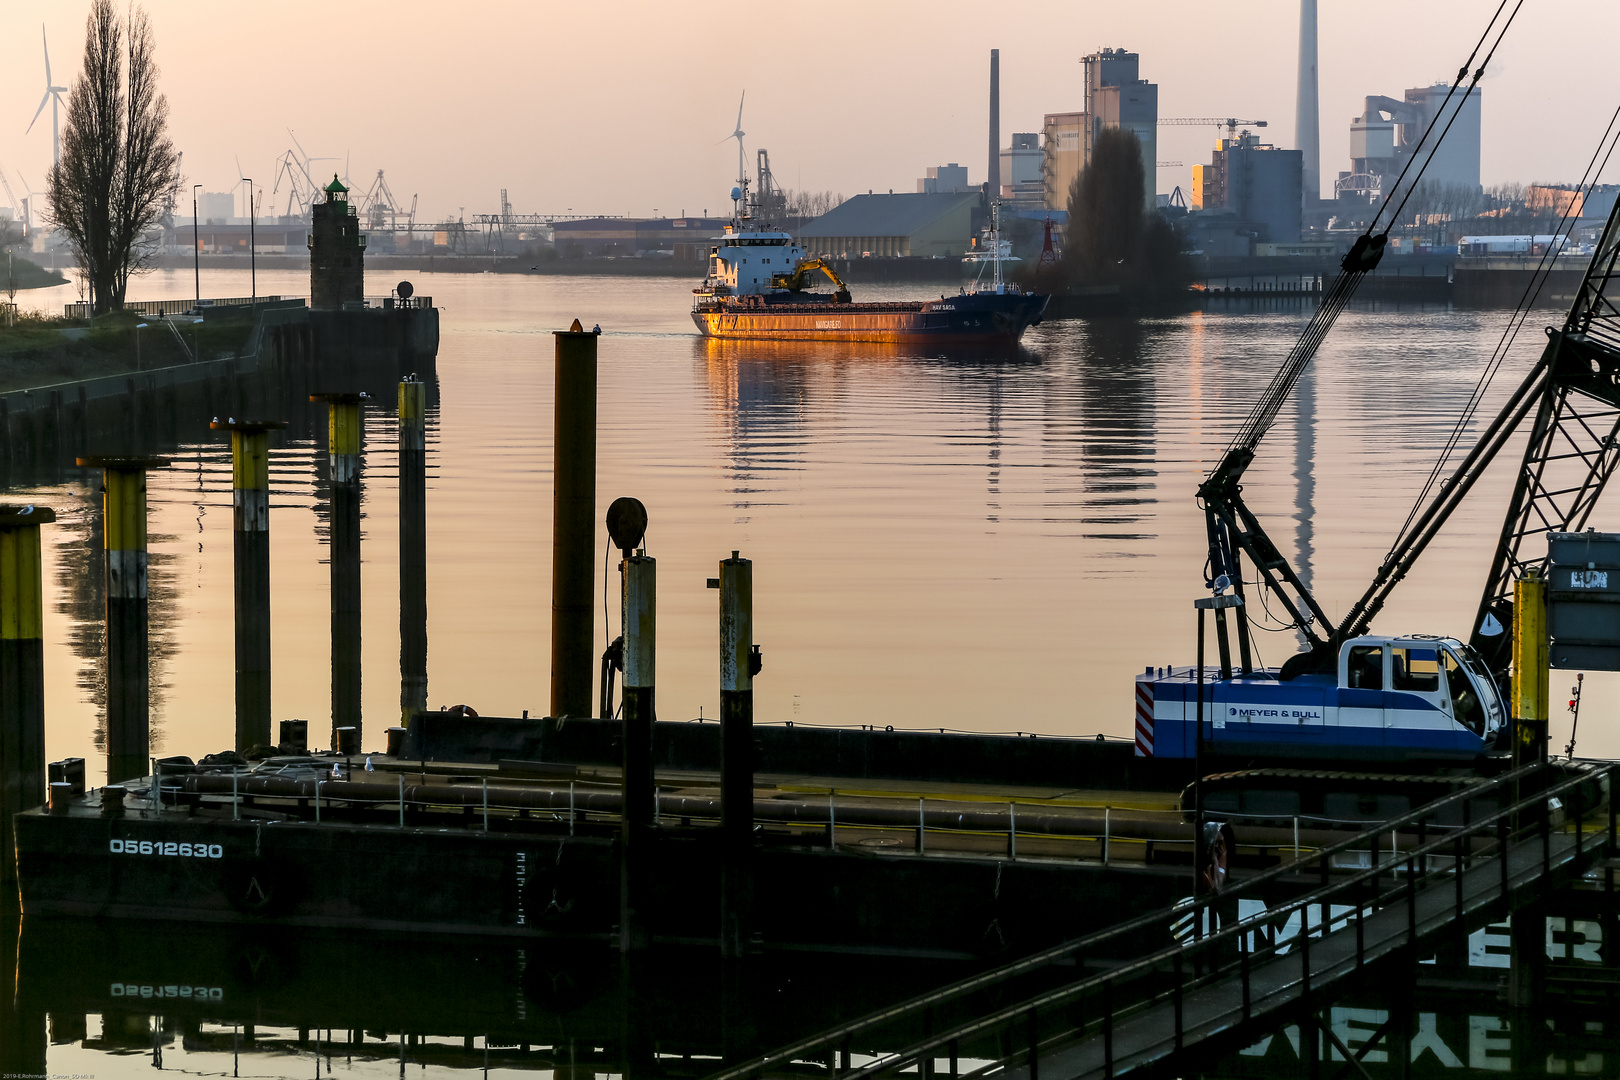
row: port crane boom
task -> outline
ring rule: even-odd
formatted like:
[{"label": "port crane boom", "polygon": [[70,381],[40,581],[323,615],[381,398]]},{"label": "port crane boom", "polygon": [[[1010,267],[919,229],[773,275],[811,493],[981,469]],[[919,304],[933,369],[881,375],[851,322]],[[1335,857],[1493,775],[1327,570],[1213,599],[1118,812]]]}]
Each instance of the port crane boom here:
[{"label": "port crane boom", "polygon": [[[1364,233],[1341,260],[1341,268],[1312,318],[1220,459],[1197,491],[1205,511],[1209,550],[1206,572],[1208,585],[1219,585],[1224,578],[1240,597],[1244,590],[1241,557],[1245,555],[1257,571],[1264,587],[1274,594],[1314,649],[1325,644],[1314,628],[1333,624],[1242,498],[1242,478],[1259,445],[1362,278],[1378,265],[1387,244],[1387,233],[1376,237]],[[1253,671],[1247,616],[1239,607],[1236,621],[1242,671]],[[1230,674],[1229,644],[1223,634],[1220,641],[1223,677]]]},{"label": "port crane boom", "polygon": [[[1620,287],[1620,204],[1611,213],[1563,326],[1547,328],[1548,341],[1539,358],[1447,477],[1434,483],[1432,497],[1411,515],[1363,594],[1336,626],[1271,542],[1241,498],[1241,477],[1264,433],[1308,361],[1310,330],[1303,336],[1200,491],[1209,524],[1212,578],[1223,572],[1241,593],[1240,550],[1257,569],[1263,586],[1279,599],[1306,639],[1306,649],[1283,665],[1281,679],[1330,667],[1344,642],[1364,635],[1395,589],[1525,420],[1534,418],[1471,630],[1471,643],[1500,681],[1507,667],[1513,580],[1545,559],[1523,551],[1530,536],[1583,529],[1620,460]],[[1240,613],[1237,624],[1244,671],[1251,671],[1246,622]]]},{"label": "port crane boom", "polygon": [[1348,612],[1333,640],[1338,642],[1364,633],[1389,596],[1510,437],[1533,412],[1534,418],[1471,629],[1471,643],[1499,676],[1507,667],[1513,581],[1529,567],[1545,564],[1545,557],[1531,557],[1522,548],[1530,536],[1583,529],[1620,460],[1620,289],[1610,290],[1620,276],[1620,207],[1611,212],[1562,327],[1547,327],[1548,341],[1538,359],[1450,476],[1438,484],[1435,496],[1400,534],[1366,592]]}]

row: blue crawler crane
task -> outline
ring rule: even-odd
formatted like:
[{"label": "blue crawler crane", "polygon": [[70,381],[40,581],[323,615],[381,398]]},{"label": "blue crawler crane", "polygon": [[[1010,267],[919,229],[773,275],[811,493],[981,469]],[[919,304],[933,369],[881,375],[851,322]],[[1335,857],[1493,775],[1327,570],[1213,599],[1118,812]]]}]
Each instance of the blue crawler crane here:
[{"label": "blue crawler crane", "polygon": [[[1209,536],[1205,584],[1215,593],[1197,604],[1214,610],[1219,669],[1150,668],[1136,679],[1136,745],[1140,756],[1183,758],[1212,755],[1252,764],[1302,761],[1443,763],[1478,759],[1507,748],[1510,720],[1506,707],[1515,580],[1533,572],[1546,578],[1547,555],[1527,549],[1525,540],[1582,530],[1620,458],[1620,301],[1605,295],[1620,271],[1620,203],[1615,204],[1563,327],[1548,327],[1546,349],[1494,418],[1482,426],[1471,447],[1464,442],[1485,389],[1530,310],[1530,289],[1411,512],[1367,590],[1340,621],[1331,620],[1243,500],[1241,480],[1256,448],[1360,278],[1378,264],[1388,235],[1363,234],[1351,248],[1318,310],[1221,459],[1199,488]],[[1516,433],[1528,434],[1523,457],[1467,644],[1451,636],[1371,634],[1371,621],[1496,455]],[[1286,629],[1300,633],[1305,647],[1277,669],[1253,663],[1245,587],[1263,591],[1267,609],[1287,612]],[[1196,735],[1200,696],[1203,702],[1202,745]]]}]

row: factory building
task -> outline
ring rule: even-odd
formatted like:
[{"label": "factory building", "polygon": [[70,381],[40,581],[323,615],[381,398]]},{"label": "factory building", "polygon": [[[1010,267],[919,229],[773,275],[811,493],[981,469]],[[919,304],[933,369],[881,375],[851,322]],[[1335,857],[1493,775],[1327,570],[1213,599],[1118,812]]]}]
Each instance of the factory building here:
[{"label": "factory building", "polygon": [[[1339,173],[1335,196],[1363,201],[1375,200],[1392,186],[1440,110],[1450,89],[1445,83],[1406,90],[1404,101],[1377,95],[1365,97],[1363,114],[1351,120],[1351,170]],[[1464,186],[1474,191],[1480,190],[1481,124],[1481,91],[1477,86],[1465,101],[1425,173],[1425,184]],[[1447,123],[1442,119],[1436,133]]]},{"label": "factory building", "polygon": [[980,193],[970,191],[957,193],[873,194],[855,196],[798,230],[797,237],[808,254],[839,258],[888,257],[926,257],[959,258],[969,247],[980,212]]},{"label": "factory building", "polygon": [[918,179],[916,191],[920,194],[947,194],[963,192],[971,190],[968,181],[967,168],[956,163],[950,163],[946,165],[927,168],[925,177]]},{"label": "factory building", "polygon": [[1042,170],[1044,156],[1040,145],[1041,133],[1013,133],[1007,147],[1001,148],[999,156],[1001,185],[999,194],[1005,206],[1020,210],[1039,210],[1045,207],[1045,186]]},{"label": "factory building", "polygon": [[1083,58],[1085,106],[1081,112],[1046,114],[1043,134],[1043,176],[1046,208],[1066,211],[1072,183],[1088,164],[1095,135],[1106,127],[1120,127],[1132,131],[1140,141],[1144,171],[1144,207],[1151,209],[1156,205],[1157,111],[1157,85],[1139,78],[1139,55],[1122,49],[1104,49]]},{"label": "factory building", "polygon": [[1259,141],[1258,137],[1246,131],[1234,139],[1219,139],[1210,164],[1194,166],[1190,209],[1203,211],[1205,215],[1230,215],[1234,224],[1250,235],[1255,243],[1290,244],[1300,240],[1302,219],[1303,155],[1300,150],[1285,150]]}]

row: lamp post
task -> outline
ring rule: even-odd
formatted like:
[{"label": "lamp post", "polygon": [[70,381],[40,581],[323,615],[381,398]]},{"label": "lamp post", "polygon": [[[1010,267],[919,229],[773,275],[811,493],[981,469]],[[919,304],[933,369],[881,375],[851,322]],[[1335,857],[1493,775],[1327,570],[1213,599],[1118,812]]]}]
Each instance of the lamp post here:
[{"label": "lamp post", "polygon": [[194,183],[193,187],[194,225],[194,271],[195,293],[195,307],[200,310],[200,247],[197,190],[203,185]]},{"label": "lamp post", "polygon": [[135,325],[136,362],[135,367],[138,372],[141,368],[140,351],[140,330],[146,328],[148,324],[143,322]]},{"label": "lamp post", "polygon": [[253,178],[242,178],[248,184],[248,204],[250,220],[250,310],[256,310],[256,250],[255,227],[255,210],[253,196]]}]

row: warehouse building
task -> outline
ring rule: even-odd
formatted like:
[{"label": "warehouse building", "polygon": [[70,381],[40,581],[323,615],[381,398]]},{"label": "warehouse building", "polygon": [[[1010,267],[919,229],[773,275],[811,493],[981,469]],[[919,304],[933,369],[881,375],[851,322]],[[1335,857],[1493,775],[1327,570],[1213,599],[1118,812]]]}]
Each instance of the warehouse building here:
[{"label": "warehouse building", "polygon": [[982,214],[982,195],[972,191],[952,194],[871,194],[855,196],[798,230],[798,238],[809,254],[840,258],[885,257],[960,257],[968,248]]}]

